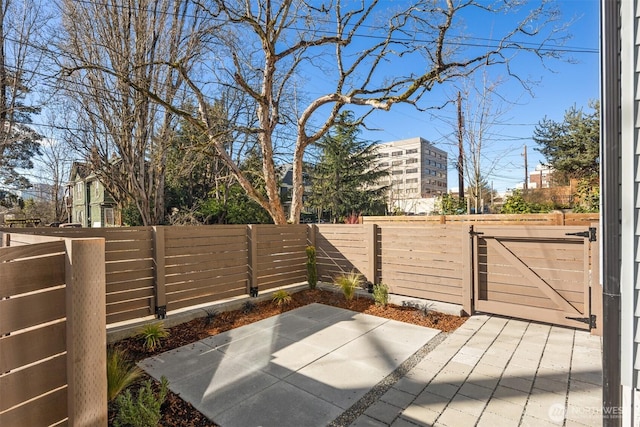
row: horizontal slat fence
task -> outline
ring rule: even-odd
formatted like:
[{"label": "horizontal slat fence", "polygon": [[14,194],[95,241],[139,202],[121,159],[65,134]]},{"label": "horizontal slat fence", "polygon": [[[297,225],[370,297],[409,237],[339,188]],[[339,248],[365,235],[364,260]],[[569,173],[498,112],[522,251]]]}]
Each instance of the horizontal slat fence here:
[{"label": "horizontal slat fence", "polygon": [[312,226],[313,234],[312,239],[315,243],[316,249],[318,280],[332,283],[337,276],[354,271],[363,275],[368,281],[376,282],[377,268],[374,257],[378,255],[374,244],[376,237],[376,227],[372,225],[337,224],[333,225],[327,224]]},{"label": "horizontal slat fence", "polygon": [[100,239],[76,240],[12,234],[13,240],[2,241],[17,246],[0,248],[0,425],[4,427],[64,424],[71,425],[107,425],[106,379],[104,374],[106,367],[104,242]]},{"label": "horizontal slat fence", "polygon": [[15,233],[24,233],[64,238],[91,238],[96,237],[105,239],[107,323],[113,323],[125,320],[130,320],[154,314],[155,310],[154,285],[153,229],[149,227],[121,227],[116,228],[27,228],[18,230],[14,229],[4,229],[0,231],[11,233],[11,246],[17,243],[17,239],[24,239],[25,234],[12,234]]},{"label": "horizontal slat fence", "polygon": [[252,248],[251,257],[252,286],[265,290],[293,283],[306,281],[306,259],[307,233],[308,225],[284,225],[280,226],[270,225],[251,225],[248,232],[249,244]]},{"label": "horizontal slat fence", "polygon": [[380,225],[388,223],[406,223],[429,224],[471,224],[494,225],[556,225],[560,226],[569,225],[573,225],[588,226],[593,223],[599,221],[599,213],[571,213],[555,212],[546,214],[492,214],[470,215],[433,215],[425,216],[421,215],[413,216],[367,216],[361,217],[362,224],[370,224],[374,223]]},{"label": "horizontal slat fence", "polygon": [[164,227],[164,252],[165,288],[167,309],[171,310],[211,302],[230,297],[246,294],[248,275],[247,269],[248,259],[247,227],[243,225],[230,225],[228,226],[196,227]]},{"label": "horizontal slat fence", "polygon": [[1,229],[15,244],[68,237],[80,238],[101,237],[105,239],[107,324],[142,318],[149,315],[208,303],[225,298],[247,294],[252,286],[266,290],[306,280],[306,247],[308,243],[308,225],[215,225],[199,227],[159,227],[105,228],[49,228]]},{"label": "horizontal slat fence", "polygon": [[463,304],[464,289],[468,284],[464,276],[469,264],[465,258],[469,235],[458,227],[435,225],[427,227],[423,226],[385,225],[380,227],[381,273],[380,281],[388,285],[391,293],[459,304]]}]

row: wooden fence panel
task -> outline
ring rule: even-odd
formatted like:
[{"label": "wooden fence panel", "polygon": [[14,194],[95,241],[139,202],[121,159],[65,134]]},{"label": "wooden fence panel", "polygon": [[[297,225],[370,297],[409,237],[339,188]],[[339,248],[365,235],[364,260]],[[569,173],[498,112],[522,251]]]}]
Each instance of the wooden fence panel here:
[{"label": "wooden fence panel", "polygon": [[245,294],[247,289],[248,252],[245,225],[232,225],[228,226],[192,227],[164,227],[164,251],[165,291],[168,311]]},{"label": "wooden fence panel", "polygon": [[[0,248],[0,424],[4,427],[63,424],[107,426],[106,385],[106,354],[104,282],[104,243],[97,239],[74,241],[64,239],[51,243],[33,243],[30,249],[25,246]],[[13,236],[18,238],[9,241],[23,246],[29,242],[46,241],[39,236]]]},{"label": "wooden fence panel", "polygon": [[465,264],[463,257],[465,250],[464,246],[468,240],[468,234],[458,226],[424,225],[406,226],[385,224],[380,227],[380,259],[381,281],[389,286],[390,292],[397,294],[459,304],[464,304]]},{"label": "wooden fence panel", "polygon": [[376,282],[378,273],[375,259],[378,255],[376,247],[376,228],[370,225],[338,224],[320,224],[315,227],[315,239],[317,263],[318,280],[332,283],[337,276],[353,271],[363,274],[368,281]]},{"label": "wooden fence panel", "polygon": [[22,244],[30,244],[30,247],[38,247],[31,244],[43,240],[50,241],[54,238],[105,238],[106,284],[107,305],[106,309],[107,323],[113,323],[126,320],[131,320],[155,313],[154,288],[154,272],[153,231],[152,227],[81,228],[41,228],[9,229],[5,228],[0,231],[11,234],[11,246]]},{"label": "wooden fence panel", "polygon": [[599,213],[582,214],[574,213],[552,212],[553,213],[535,214],[493,214],[471,215],[431,215],[425,216],[421,215],[397,216],[365,216],[361,218],[363,224],[392,224],[396,223],[419,224],[449,224],[453,225],[457,224],[498,225],[539,225],[566,226],[581,225],[588,226],[592,223],[599,221]]},{"label": "wooden fence panel", "polygon": [[249,245],[255,253],[251,253],[252,273],[256,275],[252,283],[261,290],[266,290],[306,280],[306,261],[307,225],[252,225],[254,232],[247,235],[256,239],[255,244],[250,240]]}]

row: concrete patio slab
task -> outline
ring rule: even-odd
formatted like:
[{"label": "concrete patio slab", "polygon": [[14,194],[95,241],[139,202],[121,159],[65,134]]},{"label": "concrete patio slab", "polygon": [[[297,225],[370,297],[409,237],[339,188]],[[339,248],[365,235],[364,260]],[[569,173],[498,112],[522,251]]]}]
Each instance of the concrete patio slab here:
[{"label": "concrete patio slab", "polygon": [[293,427],[327,425],[358,400],[440,332],[435,330],[319,304],[313,304],[205,339],[199,342],[146,359],[138,364],[155,378],[167,377],[170,389],[192,404],[205,415],[223,427],[266,426]]}]

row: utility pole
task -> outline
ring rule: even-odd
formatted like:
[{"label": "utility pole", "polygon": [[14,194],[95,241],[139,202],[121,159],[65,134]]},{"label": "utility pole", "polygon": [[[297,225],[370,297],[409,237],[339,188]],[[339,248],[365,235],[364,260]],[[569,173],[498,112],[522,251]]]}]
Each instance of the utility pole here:
[{"label": "utility pole", "polygon": [[464,126],[461,103],[461,94],[459,90],[457,99],[458,119],[458,131],[459,153],[457,164],[458,178],[458,190],[459,200],[463,200],[464,196],[464,157],[463,136],[463,132]]},{"label": "utility pole", "polygon": [[527,147],[525,143],[523,152],[524,160],[524,167],[525,177],[524,181],[523,192],[526,193],[528,189],[528,172],[527,153]]}]

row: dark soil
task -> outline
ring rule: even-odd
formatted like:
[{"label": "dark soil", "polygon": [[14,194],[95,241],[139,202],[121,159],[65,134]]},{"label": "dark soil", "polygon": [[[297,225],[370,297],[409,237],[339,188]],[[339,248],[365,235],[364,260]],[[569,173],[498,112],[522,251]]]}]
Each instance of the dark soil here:
[{"label": "dark soil", "polygon": [[[429,311],[427,307],[404,307],[390,304],[384,307],[376,306],[373,300],[366,298],[358,298],[347,302],[342,294],[317,289],[298,292],[291,295],[291,303],[279,308],[272,300],[246,305],[243,309],[220,313],[210,312],[209,316],[178,325],[169,329],[170,334],[154,352],[145,350],[140,340],[136,337],[123,340],[114,345],[126,350],[130,358],[136,362],[151,356],[186,345],[225,331],[242,326],[312,303],[321,303],[399,321],[434,328],[450,333],[464,323],[466,318]],[[163,415],[160,425],[167,426],[202,427],[217,426],[177,395],[170,391],[162,409]],[[115,412],[110,404],[109,411],[109,424],[111,427]]]}]

